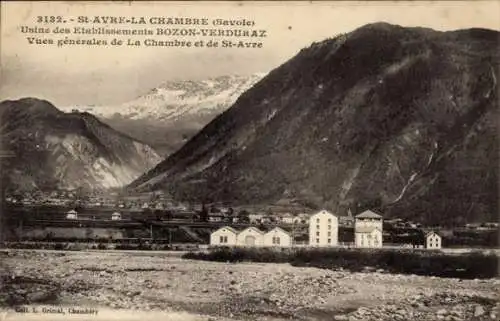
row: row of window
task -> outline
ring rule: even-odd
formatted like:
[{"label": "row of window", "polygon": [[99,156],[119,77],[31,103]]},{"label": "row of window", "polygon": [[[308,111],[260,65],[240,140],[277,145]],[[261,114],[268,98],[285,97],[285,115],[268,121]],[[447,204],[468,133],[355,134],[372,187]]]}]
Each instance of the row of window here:
[{"label": "row of window", "polygon": [[[318,217],[316,220],[316,223],[320,223],[320,219]],[[330,222],[332,221],[330,217],[328,220],[328,223],[332,223]]]},{"label": "row of window", "polygon": [[[369,240],[373,239],[372,238],[372,236],[373,235],[370,234],[366,235],[366,238]],[[376,241],[378,241],[378,235],[374,235],[373,238]],[[365,236],[365,234],[361,234],[361,240],[364,240]]]},{"label": "row of window", "polygon": [[[329,230],[327,234],[330,238],[331,235],[331,233]],[[316,236],[320,236],[320,232],[318,232],[320,231],[316,232]]]},{"label": "row of window", "polygon": [[440,239],[436,237],[431,237],[427,240],[429,240],[428,247],[439,247],[440,245]]},{"label": "row of window", "polygon": [[[220,236],[219,243],[228,243],[228,237],[226,236]],[[272,240],[272,244],[276,244],[279,245],[280,243],[280,237],[273,237]]]},{"label": "row of window", "polygon": [[[329,238],[328,237],[327,243],[331,244],[332,242],[333,241]],[[316,238],[316,243],[319,244],[320,242],[319,238]]]},{"label": "row of window", "polygon": [[[320,226],[318,225],[316,225],[316,229],[319,230],[320,228]],[[331,230],[331,225],[328,225],[328,230]]]},{"label": "row of window", "polygon": [[[371,246],[372,243],[371,240],[367,240],[367,241],[366,243],[364,239],[361,239],[360,244],[362,246],[366,246],[364,245]],[[378,238],[377,240],[376,238],[373,242],[374,247],[375,246],[378,246],[379,244]]]}]

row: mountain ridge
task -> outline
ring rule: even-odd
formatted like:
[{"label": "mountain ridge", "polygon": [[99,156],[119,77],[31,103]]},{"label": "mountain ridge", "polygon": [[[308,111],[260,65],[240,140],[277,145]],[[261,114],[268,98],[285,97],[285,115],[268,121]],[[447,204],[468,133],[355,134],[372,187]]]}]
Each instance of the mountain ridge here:
[{"label": "mountain ridge", "polygon": [[123,132],[152,146],[162,155],[168,155],[180,148],[184,142],[190,138],[207,123],[230,106],[242,92],[249,88],[265,75],[265,73],[257,73],[249,75],[226,75],[200,80],[173,80],[167,81],[130,101],[122,104],[97,106],[68,106],[61,108],[68,112],[74,110],[90,112],[95,115],[102,121]]},{"label": "mountain ridge", "polygon": [[13,151],[15,158],[5,165],[3,173],[16,189],[44,189],[84,187],[89,189],[117,187],[125,185],[160,161],[160,157],[148,146],[139,142],[101,122],[94,116],[88,113],[64,113],[48,101],[34,98],[25,98],[17,100],[7,100],[0,102],[0,113],[2,141],[2,148]]},{"label": "mountain ridge", "polygon": [[229,202],[235,204],[275,202],[284,198],[297,199],[324,207],[376,208],[391,216],[417,217],[429,223],[449,222],[456,223],[478,219],[495,219],[497,211],[498,145],[496,120],[498,115],[497,89],[499,32],[490,30],[474,29],[443,32],[425,28],[407,28],[385,24],[372,24],[324,41],[314,43],[274,70],[238,98],[232,107],[208,124],[179,150],[130,185],[130,189],[143,191],[166,190],[180,199]]}]

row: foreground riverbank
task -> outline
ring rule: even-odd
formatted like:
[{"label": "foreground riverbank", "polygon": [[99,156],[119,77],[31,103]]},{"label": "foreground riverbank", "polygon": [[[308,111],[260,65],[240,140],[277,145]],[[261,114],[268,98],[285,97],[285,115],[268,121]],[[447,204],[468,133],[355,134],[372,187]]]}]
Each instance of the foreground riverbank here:
[{"label": "foreground riverbank", "polygon": [[366,273],[291,266],[285,263],[228,263],[186,260],[175,256],[161,255],[157,253],[109,252],[38,252],[9,250],[2,252],[1,263],[0,302],[3,312],[8,311],[19,320],[31,317],[27,314],[12,314],[14,307],[45,305],[60,307],[87,307],[103,311],[137,311],[136,316],[145,313],[142,320],[155,318],[156,313],[165,313],[165,320],[174,320],[174,314],[183,314],[188,320],[229,320],[406,320],[410,319],[429,320],[497,320],[500,315],[497,290],[500,279],[467,280],[374,272]]}]

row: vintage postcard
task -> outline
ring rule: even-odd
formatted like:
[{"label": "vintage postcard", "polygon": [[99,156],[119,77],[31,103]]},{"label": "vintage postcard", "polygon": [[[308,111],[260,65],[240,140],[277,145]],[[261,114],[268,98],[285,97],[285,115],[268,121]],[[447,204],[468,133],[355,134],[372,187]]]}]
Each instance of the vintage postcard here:
[{"label": "vintage postcard", "polygon": [[381,321],[412,320],[495,321],[500,319],[498,222],[500,1],[363,2],[335,1],[263,2],[191,2],[2,1],[0,25],[0,321],[116,320],[135,321],[151,320],[192,321],[292,320],[317,321],[338,320]]}]

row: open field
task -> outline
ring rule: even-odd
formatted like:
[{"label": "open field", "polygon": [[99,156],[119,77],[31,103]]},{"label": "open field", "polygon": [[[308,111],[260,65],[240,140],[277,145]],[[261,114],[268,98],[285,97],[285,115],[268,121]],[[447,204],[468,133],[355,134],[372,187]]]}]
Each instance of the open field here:
[{"label": "open field", "polygon": [[[288,264],[264,263],[229,263],[186,260],[165,252],[73,252],[5,250],[1,252],[0,313],[10,311],[8,315],[18,320],[34,320],[33,315],[13,312],[12,307],[22,305],[30,307],[44,305],[54,305],[58,307],[90,307],[99,309],[100,319],[89,315],[83,319],[100,320],[113,309],[119,309],[120,320],[151,320],[161,318],[165,320],[394,320],[498,320],[500,312],[497,290],[500,283],[499,279],[469,280],[393,274],[378,272],[365,273],[292,266]],[[63,320],[59,315],[49,315],[51,320]]]}]

